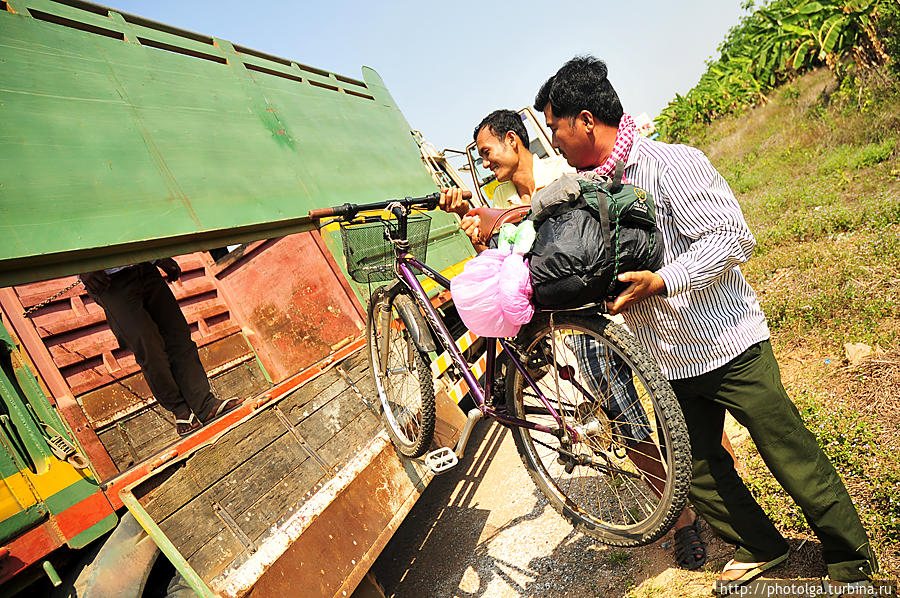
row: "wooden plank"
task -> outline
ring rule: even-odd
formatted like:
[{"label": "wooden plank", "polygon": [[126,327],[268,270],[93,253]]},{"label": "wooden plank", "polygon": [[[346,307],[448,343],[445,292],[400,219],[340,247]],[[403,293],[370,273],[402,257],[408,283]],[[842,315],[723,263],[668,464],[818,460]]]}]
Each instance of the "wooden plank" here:
[{"label": "wooden plank", "polygon": [[[98,433],[98,438],[103,447],[108,453],[117,473],[123,471],[135,463],[135,459],[129,452],[126,442],[119,429],[114,426]],[[113,473],[106,477],[112,477]]]},{"label": "wooden plank", "polygon": [[363,410],[368,411],[358,397],[348,389],[337,398],[317,410],[298,424],[297,429],[310,445],[316,448],[323,446],[327,440],[334,436],[345,426],[358,417]]},{"label": "wooden plank", "polygon": [[377,434],[381,426],[380,419],[367,409],[363,409],[356,418],[340,429],[336,434],[316,450],[322,459],[332,467],[339,470],[353,454],[357,452]]},{"label": "wooden plank", "polygon": [[[248,509],[240,514],[241,528],[248,537],[255,541],[261,537],[281,520],[295,512],[327,478],[319,466],[308,460],[300,467],[285,478],[282,483],[274,485],[267,493],[262,496]],[[301,495],[299,489],[306,489]]]},{"label": "wooden plank", "polygon": [[[281,407],[291,423],[295,425],[328,403],[341,393],[348,390],[346,380],[334,368],[283,399]],[[359,352],[353,355],[340,364],[345,368],[351,381],[361,388],[365,388],[367,373],[367,361]]]},{"label": "wooden plank", "polygon": [[212,500],[207,494],[203,493],[198,496],[193,497],[173,516],[158,522],[160,529],[182,554],[192,554],[211,538],[221,533],[226,527],[220,519],[215,516]]},{"label": "wooden plank", "polygon": [[244,399],[258,395],[271,386],[264,375],[258,362],[254,359],[238,365],[217,376],[210,378],[210,384],[215,397],[224,398],[238,397]]},{"label": "wooden plank", "polygon": [[[135,494],[142,503],[147,502],[145,506],[153,518],[160,519],[167,517],[225,476],[239,465],[262,450],[277,438],[286,433],[285,428],[269,409],[257,414],[226,433],[212,444],[201,448],[190,457],[188,466],[168,484],[152,490],[142,485],[134,489]],[[189,484],[183,480],[189,477],[196,489],[194,493],[179,490],[180,484]],[[173,487],[164,490],[169,484]]]},{"label": "wooden plank", "polygon": [[105,425],[128,414],[140,405],[153,401],[153,396],[142,374],[136,373],[116,381],[116,382],[91,391],[78,397],[79,402],[92,424],[97,427]]},{"label": "wooden plank", "polygon": [[[324,481],[326,477],[320,468],[309,459],[297,467],[260,497],[251,509],[232,518],[241,525],[241,532],[255,544],[263,534],[276,525],[282,504],[288,504],[282,509],[292,513],[308,500]],[[208,583],[225,568],[229,566],[248,552],[232,531],[219,520],[223,530],[208,540],[196,552],[185,558]],[[246,527],[248,514],[257,514],[263,522],[261,535],[253,536],[254,530]]]},{"label": "wooden plank", "polygon": [[163,472],[154,476],[135,489],[134,493],[153,520],[161,521],[173,513],[195,497],[199,496],[205,490],[195,481],[189,460],[169,467]]},{"label": "wooden plank", "polygon": [[178,439],[173,416],[159,405],[152,405],[135,416],[122,421],[121,424],[125,437],[138,461],[148,458]]},{"label": "wooden plank", "polygon": [[210,343],[202,345],[198,350],[200,359],[206,371],[210,371],[227,363],[252,351],[243,335],[236,333]]},{"label": "wooden plank", "polygon": [[[207,491],[207,495],[217,502],[233,518],[243,532],[246,522],[242,514],[269,491],[277,486],[287,487],[299,505],[312,488],[324,477],[324,473],[309,459],[290,435],[284,435]],[[238,539],[233,533],[221,532],[200,545],[194,553],[182,552],[195,568],[206,580],[212,579],[244,549],[236,550],[227,537]]]},{"label": "wooden plank", "polygon": [[106,321],[105,313],[102,307],[92,301],[85,300],[83,304],[86,313],[74,319],[70,302],[61,302],[55,305],[49,306],[37,312],[31,316],[31,320],[39,334],[43,338],[61,334],[80,328],[88,328],[102,323]]},{"label": "wooden plank", "polygon": [[197,552],[186,558],[191,567],[208,583],[238,557],[247,551],[244,545],[240,542],[232,531],[223,525],[222,529],[205,543]]},{"label": "wooden plank", "polygon": [[[303,500],[305,496],[326,474],[309,458],[299,462],[297,456],[285,459],[289,466],[283,476],[276,478],[265,476],[256,480],[264,484],[259,486],[243,483],[253,467],[260,469],[259,461],[235,469],[214,488],[210,488],[194,498],[172,515],[160,522],[160,527],[183,555],[194,555],[212,538],[228,527],[215,512],[213,505],[217,503],[228,513],[243,533],[253,540],[256,536],[251,514],[260,509],[259,502],[266,502],[264,513],[271,514],[275,508],[276,517],[271,517],[263,523],[266,530],[273,525],[278,513]],[[266,460],[270,465],[281,455],[297,455],[299,448],[286,441],[272,448],[274,452],[264,451]],[[218,494],[223,489],[233,500],[231,509],[220,502]],[[230,492],[235,486],[239,486],[243,492]],[[250,504],[248,509],[238,511],[242,504]]]},{"label": "wooden plank", "polygon": [[[242,513],[252,505],[267,489],[283,482],[284,478],[301,466],[309,457],[292,435],[286,433],[235,469],[232,473],[217,482],[208,492],[230,513]],[[295,488],[302,495],[309,488]]]}]

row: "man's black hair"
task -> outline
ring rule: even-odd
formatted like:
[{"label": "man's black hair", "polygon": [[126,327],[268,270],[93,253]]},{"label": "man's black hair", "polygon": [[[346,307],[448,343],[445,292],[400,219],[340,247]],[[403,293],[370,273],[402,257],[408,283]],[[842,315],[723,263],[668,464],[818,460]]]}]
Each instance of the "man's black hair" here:
[{"label": "man's black hair", "polygon": [[576,117],[583,109],[591,112],[595,119],[609,126],[618,127],[623,111],[618,95],[607,78],[607,66],[603,61],[591,56],[577,56],[567,62],[551,77],[543,85],[536,96],[534,108],[539,111],[543,111],[548,102],[555,117]]},{"label": "man's black hair", "polygon": [[526,149],[529,149],[529,136],[520,115],[514,111],[506,109],[500,109],[494,111],[485,117],[475,128],[473,135],[473,140],[477,141],[478,134],[483,128],[487,127],[490,133],[500,140],[504,138],[507,132],[511,131],[518,136]]},{"label": "man's black hair", "polygon": [[555,80],[555,75],[547,79],[541,87],[536,95],[533,108],[539,113],[542,112],[550,101],[550,95],[553,84]]}]

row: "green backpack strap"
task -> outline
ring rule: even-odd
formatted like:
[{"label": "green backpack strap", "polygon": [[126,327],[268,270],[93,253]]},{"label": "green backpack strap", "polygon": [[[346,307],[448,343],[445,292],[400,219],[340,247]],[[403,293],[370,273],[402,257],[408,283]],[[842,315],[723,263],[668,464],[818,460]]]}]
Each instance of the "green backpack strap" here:
[{"label": "green backpack strap", "polygon": [[[610,235],[610,217],[609,210],[605,195],[606,191],[601,188],[600,184],[584,179],[579,179],[579,184],[582,196],[588,208],[597,216],[600,221],[604,245],[618,254],[617,247],[614,247]],[[600,201],[600,190],[604,191],[603,201]],[[593,275],[598,276],[603,269],[601,264],[601,268]]]},{"label": "green backpack strap", "polygon": [[622,189],[623,185],[624,165],[624,161],[618,160],[616,163],[614,173],[611,181],[609,184],[608,189],[611,194],[618,194]]}]

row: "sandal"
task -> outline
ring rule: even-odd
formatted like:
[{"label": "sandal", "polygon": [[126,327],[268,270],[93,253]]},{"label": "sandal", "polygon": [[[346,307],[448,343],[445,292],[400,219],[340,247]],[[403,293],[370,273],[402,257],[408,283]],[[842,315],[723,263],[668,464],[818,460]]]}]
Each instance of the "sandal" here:
[{"label": "sandal", "polygon": [[235,409],[241,405],[242,401],[237,398],[232,398],[225,400],[220,400],[217,405],[213,408],[209,416],[204,419],[204,423],[208,423],[214,419],[230,411]]},{"label": "sandal", "polygon": [[673,540],[674,548],[674,554],[677,565],[684,569],[691,570],[695,570],[702,566],[707,560],[707,554],[706,545],[700,534],[699,525],[699,517],[697,517],[692,524],[675,531]]},{"label": "sandal", "polygon": [[732,559],[723,568],[722,573],[730,571],[741,571],[744,573],[739,577],[733,580],[723,579],[717,579],[713,587],[713,592],[717,594],[731,594],[735,588],[742,586],[746,584],[760,575],[764,572],[780,564],[786,560],[789,554],[789,551],[770,561],[757,563],[739,562]]},{"label": "sandal", "polygon": [[177,433],[181,437],[186,437],[201,427],[201,423],[192,412],[188,419],[175,419]]}]

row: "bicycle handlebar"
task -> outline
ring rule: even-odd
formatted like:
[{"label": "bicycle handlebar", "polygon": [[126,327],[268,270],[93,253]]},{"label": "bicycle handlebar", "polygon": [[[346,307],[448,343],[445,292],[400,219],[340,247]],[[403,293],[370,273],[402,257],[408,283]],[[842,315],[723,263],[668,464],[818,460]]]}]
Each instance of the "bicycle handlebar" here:
[{"label": "bicycle handlebar", "polygon": [[[438,207],[441,193],[433,193],[422,197],[409,197],[366,204],[353,204],[347,203],[336,206],[311,210],[308,215],[312,219],[319,219],[331,217],[346,218],[351,218],[361,211],[386,209],[391,204],[398,203],[407,209],[415,207],[423,207],[427,210],[432,210]],[[463,198],[468,199],[472,197],[471,192],[463,191]]]}]

